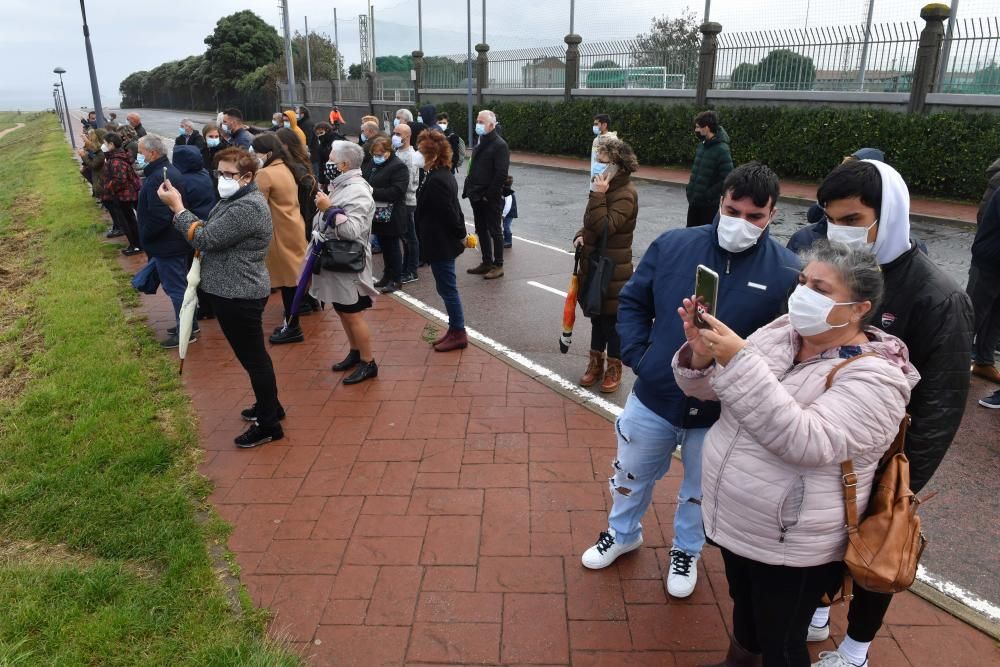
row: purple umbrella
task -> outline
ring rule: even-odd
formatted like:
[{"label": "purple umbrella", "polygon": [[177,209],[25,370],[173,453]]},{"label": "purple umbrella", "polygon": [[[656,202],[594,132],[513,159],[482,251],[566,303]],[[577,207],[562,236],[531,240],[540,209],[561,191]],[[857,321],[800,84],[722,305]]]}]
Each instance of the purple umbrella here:
[{"label": "purple umbrella", "polygon": [[[314,267],[321,253],[323,243],[314,236],[308,247],[305,260],[289,312],[297,313],[306,292],[311,282]],[[343,208],[331,208],[324,215],[324,230],[330,226],[336,215],[345,213]],[[285,321],[281,331],[287,330],[289,321]]]}]

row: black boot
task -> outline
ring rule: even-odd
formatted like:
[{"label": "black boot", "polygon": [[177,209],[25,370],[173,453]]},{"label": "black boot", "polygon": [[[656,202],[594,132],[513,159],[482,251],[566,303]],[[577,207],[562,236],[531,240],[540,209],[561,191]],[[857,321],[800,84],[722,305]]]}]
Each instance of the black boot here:
[{"label": "black boot", "polygon": [[728,652],[724,662],[711,665],[703,665],[700,667],[762,667],[763,663],[762,655],[750,652],[744,648],[733,638],[731,638]]},{"label": "black boot", "polygon": [[371,378],[377,377],[378,371],[377,363],[373,360],[368,362],[361,361],[353,373],[343,380],[343,384],[350,385],[359,383]]},{"label": "black boot", "polygon": [[351,349],[345,359],[333,365],[332,370],[336,372],[340,372],[349,370],[355,366],[361,361],[359,350]]}]

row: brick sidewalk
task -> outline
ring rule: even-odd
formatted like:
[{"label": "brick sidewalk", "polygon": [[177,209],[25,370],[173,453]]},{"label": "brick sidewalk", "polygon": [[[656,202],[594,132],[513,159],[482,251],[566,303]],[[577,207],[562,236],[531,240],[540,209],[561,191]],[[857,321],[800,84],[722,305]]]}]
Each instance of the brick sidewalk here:
[{"label": "brick sidewalk", "polygon": [[[940,222],[976,224],[977,205],[927,199],[913,198],[911,202],[911,214],[915,219],[921,218],[931,222]],[[572,171],[586,172],[590,169],[589,160],[577,158],[516,151],[511,153],[511,163],[554,168]],[[691,170],[662,167],[641,166],[635,176],[643,179],[681,185],[687,185]],[[815,201],[817,184],[788,181],[781,181],[782,198],[790,199],[809,205]]]},{"label": "brick sidewalk", "polygon": [[[578,557],[606,525],[607,484],[615,442],[612,424],[478,348],[436,355],[424,340],[438,326],[393,298],[380,298],[368,315],[380,368],[379,379],[347,387],[328,368],[347,353],[346,339],[333,311],[302,317],[305,343],[270,348],[286,413],[285,439],[248,452],[234,448],[232,438],[246,428],[237,411],[253,402],[249,384],[214,321],[203,322],[200,340],[191,346],[183,380],[197,412],[205,455],[201,470],[215,484],[210,499],[220,515],[235,527],[228,542],[254,603],[272,610],[271,635],[288,641],[313,665],[360,666],[409,664],[694,665],[723,659],[731,610],[719,553],[709,547],[699,565],[700,584],[690,600],[668,600],[664,584],[681,463],[658,486],[645,525],[646,546],[603,571],[583,570]],[[899,595],[871,651],[872,667],[987,664],[998,652],[992,640],[912,594]],[[172,322],[172,311],[165,296],[142,297],[142,309],[159,337]],[[265,332],[280,323],[281,301],[275,294],[265,313]],[[844,610],[838,605],[833,615],[834,637],[844,634]],[[134,258],[122,262],[133,273],[143,262]],[[813,652],[834,648],[829,640]]]}]

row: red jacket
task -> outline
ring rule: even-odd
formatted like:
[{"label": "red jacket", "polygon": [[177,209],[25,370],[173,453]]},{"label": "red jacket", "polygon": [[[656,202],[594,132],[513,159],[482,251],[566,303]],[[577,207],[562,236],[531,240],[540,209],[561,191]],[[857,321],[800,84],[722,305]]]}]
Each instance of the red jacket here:
[{"label": "red jacket", "polygon": [[137,202],[140,186],[140,180],[133,167],[133,161],[130,151],[123,149],[116,149],[106,154],[106,165],[104,171],[104,199],[131,202]]}]

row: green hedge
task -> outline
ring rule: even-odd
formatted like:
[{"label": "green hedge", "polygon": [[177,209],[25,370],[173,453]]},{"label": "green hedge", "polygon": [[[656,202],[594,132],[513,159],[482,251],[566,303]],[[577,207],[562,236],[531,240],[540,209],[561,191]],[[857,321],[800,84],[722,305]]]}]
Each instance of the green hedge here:
[{"label": "green hedge", "polygon": [[[758,159],[770,165],[782,178],[818,182],[845,156],[863,146],[879,147],[905,178],[913,194],[978,202],[986,185],[985,168],[1000,156],[1000,117],[994,114],[944,113],[920,115],[877,110],[780,106],[768,107],[719,107],[722,124],[729,134],[735,163]],[[693,118],[698,111],[694,106],[616,103],[591,100],[579,100],[566,103],[497,102],[489,107],[497,113],[505,137],[512,149],[559,155],[588,156],[593,138],[591,127],[594,113],[609,113],[613,127],[635,150],[642,165],[690,165],[697,145],[693,133]],[[466,127],[465,105],[449,103],[437,106],[448,113],[455,129]]]}]

